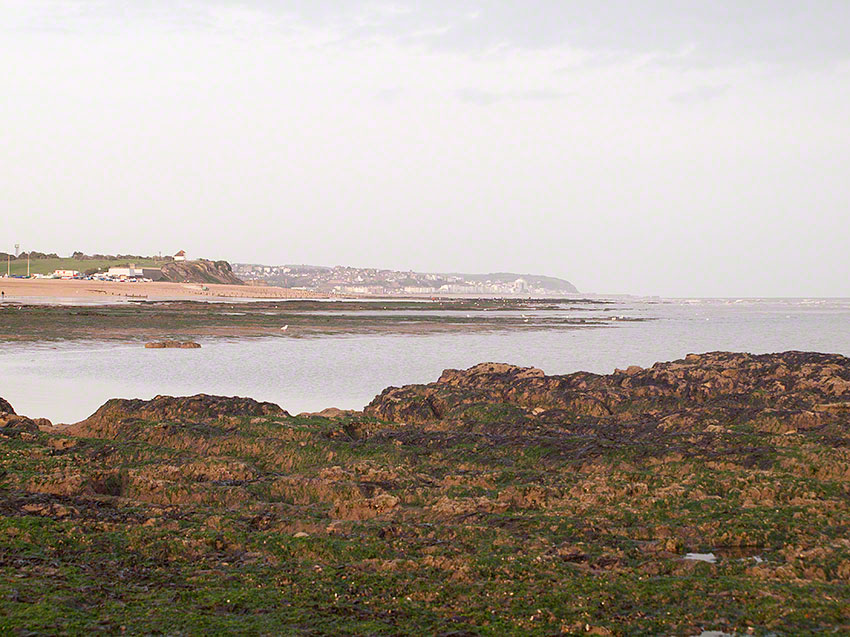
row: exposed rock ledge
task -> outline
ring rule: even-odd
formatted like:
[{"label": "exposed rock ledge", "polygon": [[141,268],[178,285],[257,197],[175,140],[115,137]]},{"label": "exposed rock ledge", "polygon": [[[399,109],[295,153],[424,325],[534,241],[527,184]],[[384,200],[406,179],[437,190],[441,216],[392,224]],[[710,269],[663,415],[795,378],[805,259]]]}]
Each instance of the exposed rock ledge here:
[{"label": "exposed rock ledge", "polygon": [[634,366],[606,375],[581,372],[565,375],[546,376],[541,370],[496,363],[479,364],[467,370],[445,370],[436,383],[387,388],[366,407],[365,414],[395,423],[451,422],[517,424],[521,422],[627,422],[654,423],[666,429],[701,427],[731,420],[756,422],[762,430],[773,428],[788,430],[821,426],[847,418],[850,413],[850,360],[845,356],[791,351],[777,354],[756,355],[724,352],[688,355],[685,359],[657,364],[647,369]]},{"label": "exposed rock ledge", "polygon": [[214,396],[203,394],[185,397],[157,396],[151,400],[129,399],[110,399],[90,417],[65,429],[68,434],[98,437],[111,437],[115,435],[115,427],[128,420],[157,422],[168,421],[178,421],[184,423],[211,423],[223,417],[268,416],[289,416],[287,412],[277,405],[269,402],[259,402],[250,398]]}]

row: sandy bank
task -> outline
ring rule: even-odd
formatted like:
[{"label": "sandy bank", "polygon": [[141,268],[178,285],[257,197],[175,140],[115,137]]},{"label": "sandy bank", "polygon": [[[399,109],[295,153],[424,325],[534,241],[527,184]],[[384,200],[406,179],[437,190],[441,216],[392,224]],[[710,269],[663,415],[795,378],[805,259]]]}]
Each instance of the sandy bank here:
[{"label": "sandy bank", "polygon": [[273,287],[263,287],[217,284],[199,284],[160,282],[128,283],[78,280],[1,278],[0,288],[5,294],[5,300],[10,301],[35,297],[52,298],[120,298],[181,299],[206,298],[239,298],[262,299],[295,298],[315,298],[325,296],[317,293]]}]

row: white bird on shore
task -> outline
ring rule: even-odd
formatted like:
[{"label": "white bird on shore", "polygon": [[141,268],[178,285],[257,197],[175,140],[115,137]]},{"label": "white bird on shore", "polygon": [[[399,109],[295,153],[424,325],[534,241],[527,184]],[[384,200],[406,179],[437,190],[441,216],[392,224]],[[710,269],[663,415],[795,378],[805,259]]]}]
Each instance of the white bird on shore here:
[{"label": "white bird on shore", "polygon": [[286,331],[288,328],[288,324],[281,327],[281,331]]}]

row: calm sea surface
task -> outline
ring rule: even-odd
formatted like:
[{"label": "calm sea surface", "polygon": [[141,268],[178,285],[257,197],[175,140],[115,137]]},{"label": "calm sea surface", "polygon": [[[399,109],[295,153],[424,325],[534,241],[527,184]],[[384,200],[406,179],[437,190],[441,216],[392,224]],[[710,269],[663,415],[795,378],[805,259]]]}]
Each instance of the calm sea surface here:
[{"label": "calm sea surface", "polygon": [[[704,300],[648,301],[621,300],[616,306],[597,307],[583,313],[589,316],[654,319],[640,322],[612,320],[603,327],[506,331],[425,335],[345,336],[307,338],[215,339],[203,341],[199,350],[148,350],[135,343],[93,342],[0,344],[0,393],[20,414],[71,423],[89,415],[110,397],[150,398],[158,394],[183,395],[199,393],[248,396],[277,403],[291,412],[314,411],[328,407],[361,408],[386,386],[435,381],[444,368],[464,368],[486,360],[540,367],[549,375],[583,370],[604,373],[633,364],[644,366],[698,352],[726,350],[762,353],[795,349],[850,354],[850,299],[766,300]],[[530,311],[521,315],[533,323],[558,314],[548,311]]]}]

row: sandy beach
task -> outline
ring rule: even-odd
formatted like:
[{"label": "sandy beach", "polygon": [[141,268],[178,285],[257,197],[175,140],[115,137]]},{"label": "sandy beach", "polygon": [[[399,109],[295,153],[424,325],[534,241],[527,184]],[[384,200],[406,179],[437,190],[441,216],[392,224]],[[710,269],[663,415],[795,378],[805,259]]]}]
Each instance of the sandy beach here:
[{"label": "sandy beach", "polygon": [[319,293],[275,287],[159,282],[144,282],[132,283],[78,280],[1,278],[0,287],[6,301],[27,300],[36,298],[55,299],[80,298],[91,300],[95,298],[114,299],[176,299],[211,298],[279,299],[300,298],[322,298],[326,296]]}]

